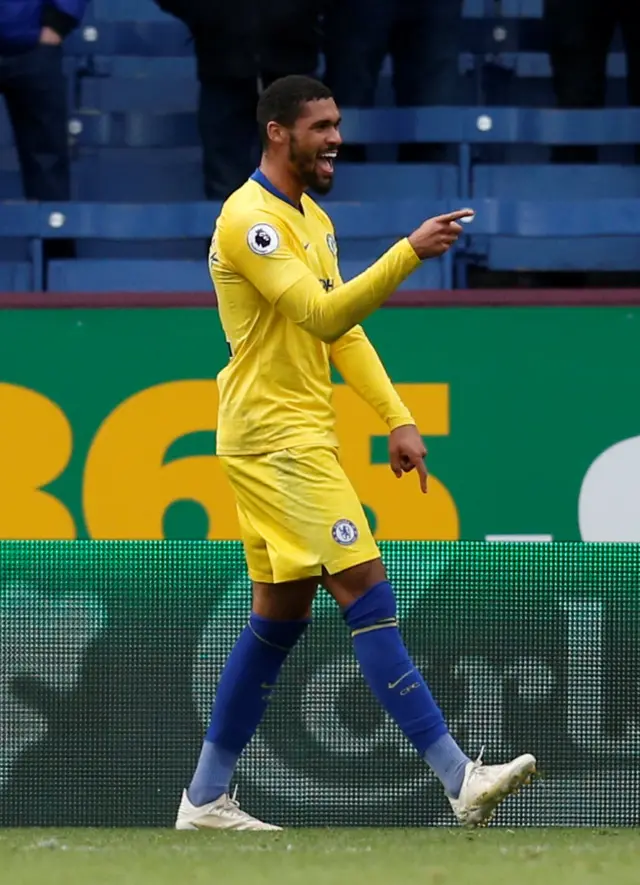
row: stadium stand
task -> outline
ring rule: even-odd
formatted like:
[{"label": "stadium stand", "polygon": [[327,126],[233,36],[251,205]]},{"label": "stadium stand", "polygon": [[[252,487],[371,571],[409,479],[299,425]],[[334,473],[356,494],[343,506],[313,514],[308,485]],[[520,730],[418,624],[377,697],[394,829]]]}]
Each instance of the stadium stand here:
[{"label": "stadium stand", "polygon": [[[616,107],[627,67],[618,39],[609,58],[610,106],[601,111],[554,111],[551,107],[550,69],[540,20],[542,0],[466,0],[464,41],[459,54],[463,107],[400,109],[388,107],[390,67],[384,66],[376,109],[344,112],[344,138],[370,145],[374,162],[342,167],[329,200],[339,235],[344,278],[353,276],[434,207],[476,206],[477,216],[452,259],[429,263],[406,284],[406,288],[443,288],[466,285],[468,268],[476,265],[495,270],[637,270],[639,221],[635,201],[640,195],[640,167],[629,164],[640,130],[640,112]],[[204,256],[218,206],[202,201],[199,137],[195,113],[198,89],[189,35],[183,25],[162,13],[151,0],[95,0],[84,24],[66,43],[71,115],[69,123],[75,204],[32,207],[6,202],[0,205],[0,288],[16,292],[34,289],[102,291],[207,291],[210,287]],[[450,144],[452,162],[418,166],[375,161],[376,156],[393,159],[397,144],[413,141]],[[20,179],[7,118],[0,105],[0,196],[4,202],[21,199]],[[599,166],[553,166],[547,160],[550,145],[595,144],[602,147]],[[78,260],[53,262],[45,275],[42,260],[42,241],[62,235],[78,240]]]}]

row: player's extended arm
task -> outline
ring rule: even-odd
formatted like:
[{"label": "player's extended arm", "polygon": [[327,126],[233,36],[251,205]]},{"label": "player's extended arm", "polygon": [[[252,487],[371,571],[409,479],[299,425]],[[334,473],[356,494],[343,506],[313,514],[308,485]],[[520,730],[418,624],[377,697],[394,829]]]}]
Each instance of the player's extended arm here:
[{"label": "player's extended arm", "polygon": [[[360,275],[326,293],[321,283],[305,263],[296,255],[281,226],[275,227],[275,220],[238,229],[236,222],[231,230],[222,224],[217,233],[221,249],[230,259],[236,271],[246,278],[271,304],[289,319],[313,335],[328,343],[335,341],[381,306],[420,263],[420,259],[408,239],[401,240],[387,251],[383,256]],[[251,248],[250,244],[257,231],[265,245],[269,239],[271,245]]]},{"label": "player's extended arm", "polygon": [[331,360],[342,376],[344,380],[386,423],[390,431],[404,425],[415,424],[413,417],[398,395],[376,351],[361,327],[356,326],[331,345]]},{"label": "player's extended arm", "polygon": [[310,271],[301,280],[279,295],[273,303],[289,319],[325,342],[332,343],[363,320],[381,306],[421,262],[408,240],[404,239],[397,243],[365,271],[350,281],[337,286],[327,295],[322,286]]},{"label": "player's extended arm", "polygon": [[246,217],[235,218],[233,224],[223,223],[218,227],[216,235],[223,252],[238,273],[247,279],[272,304],[290,320],[327,343],[333,342],[368,316],[384,303],[404,279],[426,258],[441,256],[456,241],[462,229],[457,220],[473,217],[473,209],[463,209],[427,220],[408,237],[399,241],[368,269],[350,281],[333,289],[329,297],[304,261],[297,257],[285,225],[274,216],[272,221],[248,225]]}]

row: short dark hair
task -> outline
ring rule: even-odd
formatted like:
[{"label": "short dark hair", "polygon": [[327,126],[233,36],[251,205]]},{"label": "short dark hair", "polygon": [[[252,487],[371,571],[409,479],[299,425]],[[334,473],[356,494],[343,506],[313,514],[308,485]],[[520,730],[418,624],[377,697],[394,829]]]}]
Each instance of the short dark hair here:
[{"label": "short dark hair", "polygon": [[302,106],[311,101],[334,98],[331,90],[320,81],[307,76],[297,75],[291,75],[275,80],[260,96],[257,107],[257,120],[259,128],[260,137],[263,147],[267,147],[269,141],[267,131],[268,123],[273,121],[287,127],[292,127],[300,115]]}]

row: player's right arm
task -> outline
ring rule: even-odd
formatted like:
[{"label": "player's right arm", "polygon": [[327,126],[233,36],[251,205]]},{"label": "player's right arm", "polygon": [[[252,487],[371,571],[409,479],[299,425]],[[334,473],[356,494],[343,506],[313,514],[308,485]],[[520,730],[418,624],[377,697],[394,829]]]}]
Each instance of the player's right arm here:
[{"label": "player's right arm", "polygon": [[236,272],[246,279],[278,310],[291,321],[327,343],[335,341],[381,306],[397,288],[424,259],[441,255],[455,242],[462,230],[456,220],[473,215],[472,210],[460,210],[427,221],[410,236],[398,242],[364,272],[348,282],[338,286],[327,296],[319,280],[295,252],[295,248],[286,226],[277,218],[264,212],[264,220],[239,215],[220,220],[216,235],[220,251]]}]

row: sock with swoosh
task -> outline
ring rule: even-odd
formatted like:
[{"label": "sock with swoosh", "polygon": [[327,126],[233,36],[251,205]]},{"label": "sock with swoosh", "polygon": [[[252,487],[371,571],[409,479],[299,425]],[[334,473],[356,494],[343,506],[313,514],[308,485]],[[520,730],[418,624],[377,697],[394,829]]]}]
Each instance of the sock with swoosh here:
[{"label": "sock with swoosh", "polygon": [[385,581],[376,585],[344,610],[344,618],[350,629],[355,653],[365,680],[376,698],[433,770],[443,785],[446,793],[453,798],[458,798],[469,758],[464,754],[450,734],[441,712],[424,680],[411,659],[398,630],[396,602],[391,585]]},{"label": "sock with swoosh", "polygon": [[310,622],[306,620],[292,621],[273,621],[252,613],[248,624],[240,635],[225,664],[218,686],[210,724],[207,731],[196,770],[187,792],[189,800],[197,807],[214,801],[229,790],[231,781],[238,759],[257,729],[266,709],[284,661]]}]

